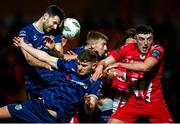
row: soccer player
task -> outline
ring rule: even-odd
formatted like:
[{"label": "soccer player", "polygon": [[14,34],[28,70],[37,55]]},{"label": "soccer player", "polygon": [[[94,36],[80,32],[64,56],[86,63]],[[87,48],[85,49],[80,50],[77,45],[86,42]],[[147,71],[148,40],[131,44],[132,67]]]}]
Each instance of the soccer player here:
[{"label": "soccer player", "polygon": [[[68,56],[70,59],[72,58],[76,58],[76,56],[84,50],[89,49],[93,50],[94,51],[98,54],[99,59],[105,58],[106,56],[107,49],[107,45],[108,37],[104,34],[100,32],[96,31],[89,31],[86,37],[86,45],[76,48],[75,48],[71,51],[69,51],[67,52],[71,54],[69,56],[67,54],[67,58],[68,60]],[[72,57],[71,55],[72,52]],[[66,54],[65,57],[66,59]]]},{"label": "soccer player", "polygon": [[[113,114],[117,109],[119,107],[123,107],[127,101],[129,96],[128,85],[128,83],[126,81],[126,77],[127,73],[126,69],[118,66],[118,63],[116,63],[109,66],[105,69],[106,74],[108,79],[112,79],[112,83],[111,88],[112,86],[113,102]],[[136,33],[136,29],[134,28],[130,28],[125,31],[125,35],[122,41],[124,42],[124,44],[132,43],[136,43],[136,38],[135,40]],[[120,49],[118,48],[119,49],[109,51],[108,53],[108,57],[109,56],[115,53]]]},{"label": "soccer player", "polygon": [[[107,47],[108,37],[104,34],[100,32],[96,31],[90,31],[87,33],[86,40],[86,45],[76,48],[71,51],[69,51],[70,55],[65,54],[65,58],[68,59],[76,58],[77,55],[83,51],[87,49],[91,49],[93,51],[97,53],[99,60],[103,59],[103,58],[107,57]],[[109,92],[104,90],[105,83],[103,83],[103,89],[102,87],[100,98],[98,99],[97,106],[99,117],[98,119],[97,116],[97,112],[96,112],[92,115],[85,116],[85,114],[82,107],[79,112],[78,114],[80,124],[82,121],[83,123],[87,122],[91,122],[106,123],[108,119],[112,113],[112,99],[106,96],[104,92]],[[83,105],[81,106],[83,107]],[[74,54],[71,54],[72,53]],[[106,93],[107,94],[109,93]]]},{"label": "soccer player", "polygon": [[[129,80],[134,82],[133,83],[129,98],[127,102],[123,107],[119,107],[117,111],[112,115],[108,122],[109,123],[133,123],[138,121],[142,118],[148,119],[147,120],[152,123],[172,123],[173,121],[164,100],[161,87],[161,83],[163,68],[163,63],[164,51],[162,47],[154,43],[153,38],[153,32],[152,28],[146,25],[141,25],[136,28],[136,43],[129,44],[121,47],[116,54],[113,54],[105,59],[99,62],[99,63],[93,76],[93,80],[95,80],[102,76],[103,69],[109,65],[116,62],[120,61],[119,66],[127,69],[132,71],[132,73],[137,75],[130,75]],[[125,62],[122,62],[123,58]]]},{"label": "soccer player", "polygon": [[90,96],[85,102],[85,107],[87,111],[91,113],[95,107],[99,94],[102,83],[101,79],[94,82],[92,81],[91,76],[97,64],[97,57],[96,53],[90,50],[86,50],[82,52],[78,55],[77,59],[71,60],[66,60],[62,58],[57,58],[49,55],[45,52],[34,48],[30,46],[23,42],[23,38],[15,41],[14,44],[20,47],[38,59],[42,61],[46,62],[52,66],[53,68],[58,69],[61,73],[55,77],[51,77],[52,81],[50,86],[40,92],[41,98],[39,99],[34,99],[24,103],[18,104],[11,104],[4,107],[0,108],[0,119],[7,118],[13,118],[19,120],[23,122],[55,122],[68,123],[72,117],[76,112],[78,108],[80,103],[84,100],[86,93]]},{"label": "soccer player", "polygon": [[[63,56],[63,50],[61,42],[61,36],[60,35],[56,35],[57,30],[58,32],[58,27],[60,26],[62,22],[65,17],[63,10],[56,5],[49,5],[46,9],[43,15],[36,21],[23,27],[20,31],[18,35],[19,37],[23,37],[26,43],[31,46],[35,48],[40,49],[47,52],[49,54],[54,56],[61,57]],[[48,86],[49,79],[50,75],[54,75],[56,73],[50,73],[49,69],[51,69],[51,66],[35,58],[26,52],[25,50],[21,49],[22,50],[18,50],[20,62],[22,63],[24,70],[24,78],[28,96],[29,99],[37,98],[39,95],[40,90],[41,90]],[[55,43],[55,48],[54,46],[52,50],[49,46],[49,44],[53,43],[54,41]],[[45,67],[48,69],[45,69],[41,67]],[[67,39],[62,39],[62,40],[66,40]],[[58,71],[56,72],[58,75]]]}]

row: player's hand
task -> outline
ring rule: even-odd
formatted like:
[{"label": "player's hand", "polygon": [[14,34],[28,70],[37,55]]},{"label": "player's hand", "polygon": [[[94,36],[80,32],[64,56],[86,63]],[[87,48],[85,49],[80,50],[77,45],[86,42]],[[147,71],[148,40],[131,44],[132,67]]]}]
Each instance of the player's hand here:
[{"label": "player's hand", "polygon": [[70,50],[71,51],[67,51],[67,54],[72,55],[77,55],[77,54]]},{"label": "player's hand", "polygon": [[63,37],[62,37],[61,41],[63,48],[65,46],[68,40],[67,38]]},{"label": "player's hand", "polygon": [[54,37],[48,36],[44,36],[43,39],[44,37],[44,42],[46,47],[51,50],[53,50],[55,47],[55,42],[53,38]]},{"label": "player's hand", "polygon": [[124,75],[124,74],[121,70],[112,68],[113,69],[109,69],[107,72],[108,75],[112,76],[123,77]]},{"label": "player's hand", "polygon": [[85,101],[85,106],[86,112],[90,114],[91,112],[91,115],[94,110],[97,102],[96,98],[91,96],[86,93],[84,97]]},{"label": "player's hand", "polygon": [[92,76],[92,80],[95,81],[103,76],[103,65],[98,65],[95,70],[94,74]]},{"label": "player's hand", "polygon": [[24,38],[20,37],[14,37],[13,40],[13,44],[17,47],[21,47],[24,42]]},{"label": "player's hand", "polygon": [[91,99],[91,97],[86,93],[84,96],[85,104],[89,106]]},{"label": "player's hand", "polygon": [[120,65],[117,61],[117,63],[112,64],[107,67],[106,67],[105,71],[106,71],[116,68],[120,66]]}]

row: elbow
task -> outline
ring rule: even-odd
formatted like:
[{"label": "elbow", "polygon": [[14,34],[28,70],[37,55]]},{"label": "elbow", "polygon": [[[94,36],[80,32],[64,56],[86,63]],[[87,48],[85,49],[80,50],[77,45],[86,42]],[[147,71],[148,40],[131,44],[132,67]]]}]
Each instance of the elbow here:
[{"label": "elbow", "polygon": [[30,59],[26,59],[26,61],[29,65],[33,65],[31,60]]}]

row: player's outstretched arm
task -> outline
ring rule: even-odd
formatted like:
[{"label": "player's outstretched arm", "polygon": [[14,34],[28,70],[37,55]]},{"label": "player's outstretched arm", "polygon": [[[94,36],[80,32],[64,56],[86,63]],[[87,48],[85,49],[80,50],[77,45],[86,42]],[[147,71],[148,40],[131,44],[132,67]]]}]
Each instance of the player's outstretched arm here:
[{"label": "player's outstretched arm", "polygon": [[120,63],[120,66],[125,68],[129,70],[137,71],[141,71],[146,72],[151,70],[151,68],[152,68],[156,65],[158,64],[156,63],[160,62],[158,60],[151,57],[148,57],[144,62],[132,63]]},{"label": "player's outstretched arm", "polygon": [[1,107],[0,110],[0,120],[8,119],[12,118],[7,107],[8,106],[3,106],[5,107]]},{"label": "player's outstretched arm", "polygon": [[95,70],[94,74],[92,76],[92,80],[95,81],[103,76],[103,71],[107,66],[116,62],[116,60],[111,56],[108,57],[102,60],[98,63],[98,65]]},{"label": "player's outstretched arm", "polygon": [[14,44],[15,46],[20,47],[36,58],[47,63],[51,65],[52,67],[57,69],[57,67],[56,63],[58,59],[59,58],[54,57],[49,55],[45,52],[34,48],[25,43],[23,38],[15,37],[13,38]]}]

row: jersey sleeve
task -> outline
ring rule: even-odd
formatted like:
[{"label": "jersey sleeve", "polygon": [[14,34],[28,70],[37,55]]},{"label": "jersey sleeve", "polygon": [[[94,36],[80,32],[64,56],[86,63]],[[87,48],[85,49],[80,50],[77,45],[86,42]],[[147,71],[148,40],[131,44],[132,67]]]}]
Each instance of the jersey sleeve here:
[{"label": "jersey sleeve", "polygon": [[147,57],[151,57],[157,60],[159,60],[163,58],[164,56],[164,51],[163,47],[159,46],[160,45],[156,45],[154,46],[153,46],[149,53]]},{"label": "jersey sleeve", "polygon": [[72,50],[75,54],[79,55],[81,52],[85,50],[85,46],[80,46],[82,47],[75,48]]},{"label": "jersey sleeve", "polygon": [[55,43],[61,43],[62,39],[61,35],[56,35],[54,38]]},{"label": "jersey sleeve", "polygon": [[88,91],[89,95],[95,97],[97,100],[100,94],[100,91],[102,87],[102,80],[98,79],[100,80],[98,80],[91,85]]},{"label": "jersey sleeve", "polygon": [[31,35],[32,37],[32,31],[29,25],[21,29],[19,33],[18,34],[19,37],[23,37],[25,42],[28,44],[32,44]]},{"label": "jersey sleeve", "polygon": [[109,55],[113,55],[111,56],[117,61],[121,60],[127,53],[134,45],[134,43],[131,43],[124,45],[117,49],[110,52]]},{"label": "jersey sleeve", "polygon": [[57,62],[57,66],[58,70],[63,70],[63,69],[75,71],[77,70],[77,63],[76,59],[68,60],[62,59],[64,58],[59,58]]}]

